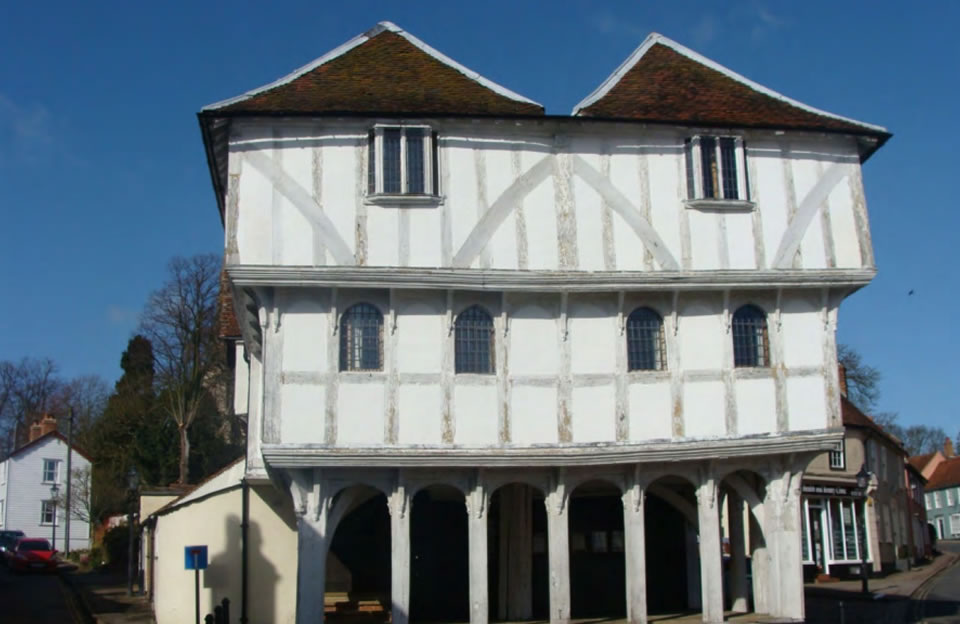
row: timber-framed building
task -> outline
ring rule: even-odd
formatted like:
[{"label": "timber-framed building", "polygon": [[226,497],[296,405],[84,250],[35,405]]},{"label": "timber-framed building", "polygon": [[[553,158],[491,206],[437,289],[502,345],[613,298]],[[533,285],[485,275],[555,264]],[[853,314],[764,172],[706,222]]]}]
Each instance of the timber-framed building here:
[{"label": "timber-framed building", "polygon": [[237,411],[248,415],[247,479],[272,481],[291,494],[298,519],[297,623],[322,621],[326,594],[339,591],[381,603],[396,624],[414,621],[567,620],[603,614],[645,623],[648,613],[701,610],[705,622],[720,622],[726,608],[803,619],[800,484],[808,460],[842,440],[835,334],[839,304],[876,274],[860,166],[889,136],[885,129],[817,110],[761,86],[655,33],[569,115],[546,115],[542,106],[471,71],[391,23],[382,23],[276,82],[202,109],[199,118],[225,233],[225,268],[241,334],[237,344]]}]

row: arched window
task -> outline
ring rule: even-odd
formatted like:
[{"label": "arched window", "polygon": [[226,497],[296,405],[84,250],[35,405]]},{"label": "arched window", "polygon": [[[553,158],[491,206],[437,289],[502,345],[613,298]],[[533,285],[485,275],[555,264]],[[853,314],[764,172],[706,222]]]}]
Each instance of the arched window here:
[{"label": "arched window", "polygon": [[734,363],[736,367],[762,367],[769,366],[769,358],[768,337],[766,315],[764,311],[755,305],[747,304],[737,309],[733,315],[732,324],[732,329],[734,353]]},{"label": "arched window", "polygon": [[626,326],[627,340],[628,370],[663,370],[665,366],[665,350],[662,319],[658,313],[651,309],[646,307],[634,310],[628,317]]},{"label": "arched window", "polygon": [[455,322],[455,367],[456,373],[474,373],[489,374],[495,372],[494,326],[491,316],[481,307],[475,305],[468,308],[459,314]]},{"label": "arched window", "polygon": [[344,311],[340,323],[340,371],[373,371],[382,370],[383,366],[382,332],[383,326],[383,317],[377,308],[367,303],[359,303]]}]

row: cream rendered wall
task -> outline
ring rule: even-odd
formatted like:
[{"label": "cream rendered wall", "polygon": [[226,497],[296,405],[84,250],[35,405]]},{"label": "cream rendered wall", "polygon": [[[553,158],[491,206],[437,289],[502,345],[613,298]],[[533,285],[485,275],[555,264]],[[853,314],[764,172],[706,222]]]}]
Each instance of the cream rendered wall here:
[{"label": "cream rendered wall", "polygon": [[[239,617],[241,577],[241,489],[236,486],[157,517],[154,608],[157,624],[179,624],[192,620],[194,613],[194,573],[184,569],[184,547],[191,545],[208,545],[209,567],[200,573],[201,615],[208,613],[225,597],[231,600],[231,613]],[[248,562],[249,568],[249,618],[251,622],[291,623],[295,621],[297,557],[295,519],[288,497],[267,484],[250,488],[250,517]]]},{"label": "cream rendered wall", "polygon": [[[240,263],[309,266],[336,264],[425,267],[464,266],[481,269],[663,270],[662,264],[650,252],[649,241],[637,233],[614,205],[612,193],[590,177],[602,179],[629,201],[629,209],[650,223],[668,253],[683,270],[772,269],[790,222],[804,214],[804,198],[834,169],[840,170],[808,224],[797,232],[801,239],[797,252],[781,268],[859,268],[873,265],[859,163],[853,138],[746,131],[748,180],[755,211],[702,210],[686,206],[686,183],[682,145],[690,129],[652,129],[631,125],[582,126],[519,121],[514,124],[433,122],[439,136],[442,202],[425,206],[376,205],[365,202],[367,123],[343,120],[314,123],[235,121],[230,144],[231,171],[239,171],[237,239]],[[540,162],[544,167],[485,234],[481,251],[455,261],[459,250],[484,216],[523,174],[534,170]],[[336,246],[348,255],[336,258]]]}]

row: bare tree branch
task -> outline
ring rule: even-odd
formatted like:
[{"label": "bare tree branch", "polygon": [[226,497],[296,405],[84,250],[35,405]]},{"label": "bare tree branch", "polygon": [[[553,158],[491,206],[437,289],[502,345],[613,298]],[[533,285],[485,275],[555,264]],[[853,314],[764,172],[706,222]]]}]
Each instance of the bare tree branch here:
[{"label": "bare tree branch", "polygon": [[212,253],[188,258],[175,257],[168,266],[168,278],[161,288],[151,294],[141,317],[140,331],[153,345],[158,392],[163,398],[164,409],[177,425],[179,431],[181,456],[179,482],[186,483],[188,479],[189,438],[188,433],[200,410],[205,395],[220,382],[225,371],[224,353],[217,332],[217,297],[219,289],[220,258]]}]

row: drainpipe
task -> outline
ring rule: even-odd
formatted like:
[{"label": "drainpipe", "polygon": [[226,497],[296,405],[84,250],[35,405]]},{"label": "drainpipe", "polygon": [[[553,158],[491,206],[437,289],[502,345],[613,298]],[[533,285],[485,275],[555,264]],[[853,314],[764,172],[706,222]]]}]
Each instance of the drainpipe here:
[{"label": "drainpipe", "polygon": [[248,620],[247,616],[248,560],[248,538],[249,516],[249,484],[245,477],[242,481],[242,509],[241,532],[241,598],[240,623],[247,624]]}]

